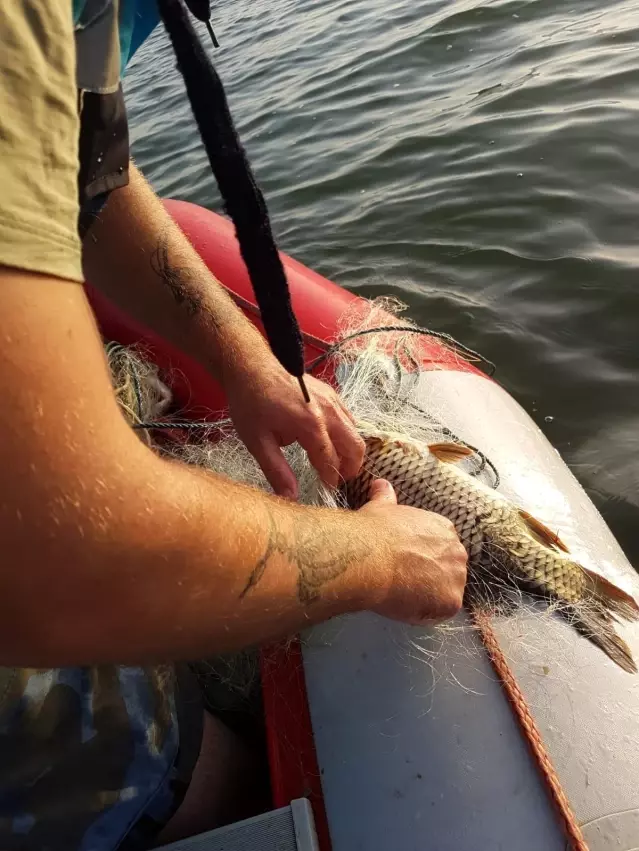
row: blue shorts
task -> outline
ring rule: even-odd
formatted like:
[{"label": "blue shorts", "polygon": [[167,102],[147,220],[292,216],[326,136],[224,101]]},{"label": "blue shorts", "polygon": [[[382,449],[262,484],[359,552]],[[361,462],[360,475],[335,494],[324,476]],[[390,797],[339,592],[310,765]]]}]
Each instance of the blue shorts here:
[{"label": "blue shorts", "polygon": [[135,851],[148,847],[181,803],[199,754],[202,733],[203,707],[198,687],[187,668],[102,666],[48,670],[0,669],[0,848],[4,851],[113,851]]}]

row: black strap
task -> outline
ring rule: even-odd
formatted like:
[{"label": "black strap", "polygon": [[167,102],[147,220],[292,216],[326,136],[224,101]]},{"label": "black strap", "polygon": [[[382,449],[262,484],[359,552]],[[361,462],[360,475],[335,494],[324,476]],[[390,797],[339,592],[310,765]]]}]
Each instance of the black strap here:
[{"label": "black strap", "polygon": [[214,47],[218,48],[219,44],[211,25],[211,11],[210,0],[185,0],[187,6],[192,15],[200,21],[204,22],[211,37]]},{"label": "black strap", "polygon": [[302,337],[292,306],[286,275],[273,236],[265,200],[256,182],[245,152],[237,135],[220,78],[209,60],[180,0],[157,0],[160,13],[171,40],[191,105],[210,163],[227,211],[234,223],[242,257],[246,265],[269,343],[275,356],[287,371],[301,380],[304,373],[304,359]]}]

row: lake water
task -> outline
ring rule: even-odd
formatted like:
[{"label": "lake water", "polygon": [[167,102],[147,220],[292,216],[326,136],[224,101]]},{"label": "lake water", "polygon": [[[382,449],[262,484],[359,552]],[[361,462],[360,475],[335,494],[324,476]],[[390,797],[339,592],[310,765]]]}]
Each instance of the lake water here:
[{"label": "lake water", "polygon": [[[269,0],[230,0],[215,4],[214,23],[222,47],[214,54],[243,141],[269,204],[280,247],[333,280],[364,295],[394,294],[409,304],[411,317],[425,326],[449,332],[497,363],[497,377],[536,419],[590,493],[635,565],[639,567],[639,48],[639,3],[592,0],[422,0]],[[219,198],[166,37],[159,29],[137,55],[125,80],[132,126],[134,156],[159,193],[219,209]]]}]

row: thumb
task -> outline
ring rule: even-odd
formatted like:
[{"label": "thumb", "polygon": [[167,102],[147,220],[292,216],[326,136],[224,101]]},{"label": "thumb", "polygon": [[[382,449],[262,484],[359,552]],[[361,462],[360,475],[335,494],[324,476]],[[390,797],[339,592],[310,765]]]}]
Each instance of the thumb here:
[{"label": "thumb", "polygon": [[394,490],[391,484],[387,480],[381,479],[377,479],[372,482],[369,492],[369,501],[372,503],[393,504],[397,504],[397,498]]},{"label": "thumb", "polygon": [[247,446],[259,464],[267,479],[276,494],[289,499],[296,500],[298,496],[298,487],[296,478],[291,468],[282,453],[280,446],[273,436],[263,438],[255,443]]}]

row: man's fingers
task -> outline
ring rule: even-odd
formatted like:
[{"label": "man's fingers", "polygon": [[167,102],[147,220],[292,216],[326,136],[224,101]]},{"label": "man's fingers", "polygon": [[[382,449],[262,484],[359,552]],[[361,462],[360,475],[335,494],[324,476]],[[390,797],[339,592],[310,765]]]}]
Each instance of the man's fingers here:
[{"label": "man's fingers", "polygon": [[297,499],[298,493],[298,485],[295,475],[283,455],[279,445],[272,436],[262,438],[253,445],[247,447],[259,464],[274,492],[278,495],[293,500]]},{"label": "man's fingers", "polygon": [[314,392],[314,399],[317,405],[316,410],[320,423],[323,421],[334,453],[338,456],[337,468],[342,480],[347,481],[356,476],[360,469],[364,458],[365,445],[363,440],[357,431],[354,418],[340,397],[330,385],[314,380],[311,387]]},{"label": "man's fingers", "polygon": [[340,460],[339,470],[343,479],[347,481],[355,477],[360,471],[365,456],[365,444],[363,439],[355,428],[350,422],[336,414],[335,419],[329,431],[331,440]]},{"label": "man's fingers", "polygon": [[369,492],[369,503],[373,503],[397,504],[397,498],[394,490],[391,484],[387,480],[381,479],[376,479],[371,484]]},{"label": "man's fingers", "polygon": [[340,458],[326,429],[318,424],[317,428],[300,439],[300,443],[307,453],[311,463],[318,473],[322,481],[329,487],[335,487],[339,484]]},{"label": "man's fingers", "polygon": [[307,452],[310,461],[319,474],[323,482],[330,487],[336,487],[342,481],[347,481],[357,475],[364,459],[365,443],[353,425],[341,412],[341,407],[334,405],[330,411],[316,414],[303,435],[298,436],[299,442]]},{"label": "man's fingers", "polygon": [[340,396],[329,383],[321,380],[314,379],[311,387],[314,392],[313,397],[325,411],[330,414],[334,410],[342,414],[348,422],[355,426],[357,421]]},{"label": "man's fingers", "polygon": [[354,416],[350,411],[343,401],[340,396],[336,392],[335,396],[339,404],[340,409],[350,423],[354,426],[356,425],[356,420]]}]

